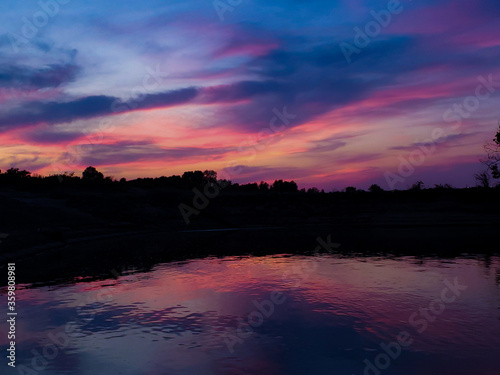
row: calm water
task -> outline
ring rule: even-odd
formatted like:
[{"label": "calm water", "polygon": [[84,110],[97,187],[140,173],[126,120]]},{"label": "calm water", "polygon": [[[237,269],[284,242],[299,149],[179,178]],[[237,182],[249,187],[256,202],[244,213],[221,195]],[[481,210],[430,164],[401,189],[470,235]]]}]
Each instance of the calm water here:
[{"label": "calm water", "polygon": [[[133,375],[286,374],[439,374],[500,375],[500,258],[443,260],[437,259],[420,260],[410,257],[393,259],[375,258],[349,258],[327,255],[314,257],[296,256],[278,256],[195,260],[189,262],[161,264],[148,273],[132,272],[103,281],[76,280],[71,284],[39,287],[26,285],[18,292],[17,369],[11,371],[2,355],[1,374],[18,373],[19,369],[37,371],[30,374],[128,374]],[[0,342],[4,354],[8,340],[3,333]],[[1,331],[6,333],[6,324],[2,322]]]}]

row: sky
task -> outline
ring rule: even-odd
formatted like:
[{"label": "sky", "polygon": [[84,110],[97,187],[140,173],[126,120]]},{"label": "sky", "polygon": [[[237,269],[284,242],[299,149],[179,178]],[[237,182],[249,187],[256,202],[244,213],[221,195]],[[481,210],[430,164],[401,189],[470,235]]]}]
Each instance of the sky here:
[{"label": "sky", "polygon": [[117,179],[181,174],[185,171],[212,169],[232,181],[242,183],[283,179],[296,181],[301,188],[314,186],[328,190],[340,190],[348,186],[366,188],[375,182],[386,189],[404,189],[421,179],[427,186],[448,183],[456,187],[475,186],[474,174],[483,170],[484,144],[492,139],[498,127],[500,90],[500,3],[496,0],[395,0],[387,1],[337,0],[184,0],[180,1],[42,0],[3,0],[1,6],[0,53],[0,170],[15,167],[46,175],[65,172],[81,173],[89,164]]}]

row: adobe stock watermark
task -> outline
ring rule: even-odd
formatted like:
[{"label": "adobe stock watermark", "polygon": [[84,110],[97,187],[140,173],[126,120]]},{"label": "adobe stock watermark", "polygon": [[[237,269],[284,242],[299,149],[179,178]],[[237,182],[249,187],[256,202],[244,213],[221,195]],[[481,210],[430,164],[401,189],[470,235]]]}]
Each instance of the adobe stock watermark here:
[{"label": "adobe stock watermark", "polygon": [[[245,141],[241,142],[238,148],[238,153],[249,153],[248,161],[253,161],[256,157],[259,151],[263,150],[269,145],[266,141],[272,136],[282,132],[285,128],[296,115],[287,112],[287,108],[285,105],[281,112],[275,107],[272,111],[274,115],[269,122],[269,126],[260,130],[256,138],[249,136]],[[194,195],[192,201],[192,205],[181,203],[178,207],[182,217],[186,224],[190,224],[192,215],[197,215],[209,205],[211,199],[216,198],[227,185],[218,181],[214,183],[207,182],[204,186],[202,192],[197,188],[192,189]],[[218,177],[227,181],[241,173],[241,166],[234,166],[234,162],[230,161]],[[276,124],[277,121],[281,121],[281,125]]]},{"label": "adobe stock watermark", "polygon": [[[287,299],[286,293],[274,290],[270,293],[269,298],[261,301],[256,300],[252,301],[255,309],[246,316],[246,321],[241,317],[237,319],[239,323],[233,333],[226,332],[223,336],[228,351],[232,354],[235,352],[235,346],[243,344],[245,340],[255,333],[254,329],[259,327],[276,312],[276,307],[282,305]],[[283,273],[283,279],[289,280],[290,275],[294,275],[295,284],[290,287],[289,290],[294,290],[300,287],[302,281],[307,279],[310,275],[316,271],[318,267],[318,261],[312,258],[307,267],[300,265],[295,266],[291,271]],[[321,250],[331,252],[342,245],[332,242],[331,235],[328,235],[326,241],[319,237],[316,239],[318,244],[313,255],[319,254]]]},{"label": "adobe stock watermark", "polygon": [[237,7],[243,3],[243,0],[214,0],[212,4],[221,22],[225,21],[224,14],[227,12],[233,12],[235,9]]},{"label": "adobe stock watermark", "polygon": [[462,103],[456,103],[443,113],[443,120],[447,123],[454,123],[453,129],[458,129],[461,127],[463,120],[468,118],[480,108],[481,103],[489,99],[492,94],[496,92],[497,88],[500,88],[500,81],[494,81],[493,74],[489,74],[487,78],[480,76],[476,78],[479,82],[475,89],[474,95],[468,96],[463,99]]},{"label": "adobe stock watermark", "polygon": [[332,241],[331,235],[328,235],[325,242],[320,236],[316,240],[318,243],[310,257],[305,262],[294,265],[292,268],[284,272],[282,276],[283,281],[294,282],[291,286],[291,290],[297,289],[302,285],[303,281],[307,280],[313,273],[317,271],[320,262],[316,258],[315,256],[320,255],[321,252],[325,252],[330,253],[339,248],[341,244]]},{"label": "adobe stock watermark", "polygon": [[[416,170],[416,168],[424,164],[428,157],[435,153],[438,144],[446,140],[445,131],[440,126],[432,130],[430,139],[415,143],[415,148],[404,158],[401,154],[398,158],[399,162],[397,173],[386,171],[384,174],[387,184],[392,191],[397,184],[404,183],[406,179],[413,175]],[[500,87],[500,81],[495,81],[493,75],[489,74],[486,78],[482,75],[477,77],[479,83],[476,87],[473,95],[467,96],[460,102],[453,104],[444,112],[442,117],[444,122],[453,124],[452,129],[456,130],[460,130],[464,119],[468,118],[480,108],[482,102],[487,101]]]},{"label": "adobe stock watermark", "polygon": [[381,10],[377,12],[373,10],[369,12],[373,19],[373,20],[367,22],[363,29],[357,26],[353,29],[355,33],[352,44],[345,42],[341,42],[339,46],[348,64],[352,62],[351,56],[354,54],[359,55],[364,48],[368,47],[374,38],[378,37],[383,28],[387,28],[392,21],[394,15],[400,14],[404,9],[404,7],[399,0],[389,0],[385,9]]},{"label": "adobe stock watermark", "polygon": [[[55,162],[50,167],[57,173],[66,172],[71,170],[82,161],[83,157],[91,153],[95,146],[103,141],[106,133],[112,132],[115,127],[108,118],[104,118],[99,121],[98,129],[87,130],[83,130],[82,133],[87,141],[87,144],[79,144],[68,147],[63,160]],[[158,87],[164,83],[166,78],[169,74],[160,70],[159,64],[154,68],[149,66],[145,67],[146,74],[144,76],[140,85],[133,87],[130,91],[130,99],[126,101],[116,99],[110,106],[111,115],[116,114],[120,114],[137,109],[140,104],[148,94],[153,94]],[[59,181],[62,182],[63,178],[59,175]]]},{"label": "adobe stock watermark", "polygon": [[381,375],[383,371],[388,369],[393,361],[397,360],[402,353],[403,349],[408,349],[414,342],[414,336],[416,333],[421,334],[425,332],[431,323],[434,323],[440,315],[444,313],[448,305],[452,304],[468,287],[459,283],[458,279],[456,276],[453,282],[446,279],[444,282],[445,286],[441,291],[440,296],[430,302],[427,308],[420,307],[417,312],[412,313],[409,318],[408,322],[415,332],[403,331],[399,332],[395,341],[388,343],[380,342],[380,352],[372,360],[366,359],[362,362],[365,364],[363,375]]},{"label": "adobe stock watermark", "polygon": [[93,304],[97,302],[101,302],[103,298],[102,295],[106,294],[106,292],[99,292],[100,295],[93,301],[82,302],[77,308],[78,319],[67,323],[58,331],[48,333],[44,344],[36,349],[31,349],[32,357],[28,363],[16,366],[19,374],[23,374],[36,375],[46,370],[50,362],[56,358],[61,352],[69,347],[72,340],[78,337],[80,327],[93,321],[95,317],[95,312],[82,311],[82,308],[88,303]]},{"label": "adobe stock watermark", "polygon": [[16,54],[20,51],[20,47],[24,45],[29,44],[31,40],[37,36],[40,30],[47,26],[50,20],[56,16],[60,11],[60,5],[67,5],[72,0],[39,0],[37,3],[39,7],[39,10],[34,12],[30,18],[26,17],[21,18],[23,24],[20,31],[21,35],[11,32],[7,34],[13,50]]}]

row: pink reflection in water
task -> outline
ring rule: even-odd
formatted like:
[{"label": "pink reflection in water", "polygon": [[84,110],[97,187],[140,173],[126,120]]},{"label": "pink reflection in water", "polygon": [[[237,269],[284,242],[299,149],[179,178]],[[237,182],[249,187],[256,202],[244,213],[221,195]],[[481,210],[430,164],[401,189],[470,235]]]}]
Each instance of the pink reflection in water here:
[{"label": "pink reflection in water", "polygon": [[[20,354],[29,362],[32,349],[43,348],[49,333],[61,333],[68,322],[75,322],[77,334],[55,359],[48,363],[46,373],[84,374],[91,373],[155,374],[362,374],[365,369],[364,360],[374,361],[382,351],[380,344],[394,342],[403,330],[409,334],[412,344],[381,373],[388,374],[452,373],[457,374],[494,374],[500,363],[500,295],[498,281],[500,258],[443,260],[435,259],[420,260],[410,257],[396,259],[286,256],[209,259],[159,265],[151,272],[124,275],[116,280],[82,282],[72,285],[19,290],[18,297],[22,304],[23,318],[18,325]],[[441,302],[442,292],[456,279],[467,288],[458,294],[452,303]],[[2,336],[1,346],[8,344]]]}]

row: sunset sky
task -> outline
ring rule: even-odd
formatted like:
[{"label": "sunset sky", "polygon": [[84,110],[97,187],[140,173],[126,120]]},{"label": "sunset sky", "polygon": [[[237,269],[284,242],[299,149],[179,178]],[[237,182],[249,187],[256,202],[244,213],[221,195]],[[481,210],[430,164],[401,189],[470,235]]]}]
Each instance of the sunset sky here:
[{"label": "sunset sky", "polygon": [[[483,169],[478,160],[484,156],[483,144],[492,139],[500,118],[500,2],[496,0],[413,0],[393,1],[331,0],[267,0],[162,0],[122,1],[100,0],[4,0],[1,5],[0,46],[0,170],[16,167],[43,174],[73,171],[79,174],[88,164],[96,167],[106,175],[130,178],[179,174],[194,169],[213,169],[239,183],[280,179],[295,180],[301,188],[313,186],[330,190],[353,185],[364,188],[375,182],[386,188],[405,188],[421,179],[428,186],[446,182],[458,187],[475,185],[473,174]],[[388,172],[398,180],[392,187],[387,182]],[[359,31],[374,35],[360,37]],[[384,25],[374,23],[377,17]]]}]

